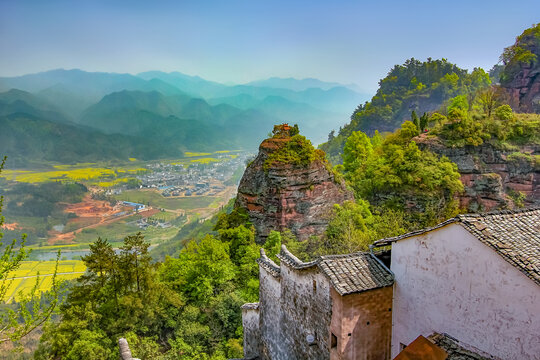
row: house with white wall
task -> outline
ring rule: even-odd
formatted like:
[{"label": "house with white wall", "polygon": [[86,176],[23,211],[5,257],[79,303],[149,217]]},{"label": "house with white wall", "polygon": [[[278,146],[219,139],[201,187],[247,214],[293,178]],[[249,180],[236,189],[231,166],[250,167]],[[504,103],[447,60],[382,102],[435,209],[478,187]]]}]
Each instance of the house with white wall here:
[{"label": "house with white wall", "polygon": [[393,297],[391,354],[393,358],[420,335],[427,337],[435,333],[446,334],[469,347],[491,355],[495,359],[540,359],[540,208],[527,210],[461,215],[430,228],[393,238],[380,240],[374,244],[374,248],[391,246],[391,269],[395,277]]},{"label": "house with white wall", "polygon": [[261,248],[261,256],[258,260],[260,273],[259,302],[242,305],[242,313],[244,333],[244,359],[278,360],[357,359],[387,360],[390,356],[392,291],[393,277],[385,265],[372,254],[359,252],[351,254],[322,256],[310,262],[300,261],[283,246],[277,257],[280,261],[279,266],[266,256],[265,252]]},{"label": "house with white wall", "polygon": [[526,210],[460,215],[434,227],[375,242],[371,252],[324,256],[309,262],[300,261],[284,247],[279,255],[280,265],[276,264],[262,252],[258,261],[260,272],[260,302],[243,306],[244,343],[245,359],[395,359],[418,359],[419,354],[425,355],[426,345],[447,360],[480,359],[540,359],[540,208]]}]

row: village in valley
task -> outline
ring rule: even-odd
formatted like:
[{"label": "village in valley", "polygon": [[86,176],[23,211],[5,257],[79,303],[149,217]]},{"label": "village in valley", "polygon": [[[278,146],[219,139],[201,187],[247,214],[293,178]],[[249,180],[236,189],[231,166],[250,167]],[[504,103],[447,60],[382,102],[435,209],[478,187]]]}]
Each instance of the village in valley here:
[{"label": "village in valley", "polygon": [[[39,285],[39,291],[48,291],[58,248],[63,252],[59,265],[64,270],[61,279],[69,279],[79,276],[84,269],[81,257],[88,253],[88,246],[99,237],[109,240],[115,248],[119,247],[123,238],[138,231],[151,243],[153,248],[175,236],[184,225],[193,221],[202,222],[211,217],[225,205],[234,195],[246,164],[253,155],[246,151],[222,151],[211,153],[186,153],[183,158],[173,160],[145,161],[133,159],[124,164],[99,164],[85,163],[70,165],[50,165],[53,171],[40,169],[4,171],[0,180],[9,193],[5,200],[9,222],[1,226],[7,236],[16,237],[19,232],[27,233],[28,245],[33,251],[20,272],[14,274],[15,280],[7,291],[9,301],[16,299],[19,291],[27,292],[33,285],[34,277],[25,278],[39,270],[44,278]],[[22,184],[30,184],[37,189],[50,181],[57,182],[58,186],[80,186],[80,199],[75,202],[62,204],[61,209],[45,217],[23,217],[9,212],[13,207],[11,200],[20,196],[14,192]],[[24,200],[21,205],[26,206]]]}]

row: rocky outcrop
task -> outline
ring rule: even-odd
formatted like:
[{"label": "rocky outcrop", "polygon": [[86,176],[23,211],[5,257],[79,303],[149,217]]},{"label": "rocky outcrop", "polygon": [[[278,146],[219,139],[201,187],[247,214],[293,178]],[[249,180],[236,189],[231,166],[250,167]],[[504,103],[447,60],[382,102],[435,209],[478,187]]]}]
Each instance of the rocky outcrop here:
[{"label": "rocky outcrop", "polygon": [[301,165],[284,162],[267,163],[269,155],[285,146],[291,137],[275,138],[265,139],[261,144],[258,156],[247,168],[240,183],[235,207],[242,207],[248,211],[250,221],[254,224],[257,236],[257,242],[264,243],[271,230],[282,231],[289,228],[299,240],[305,240],[311,235],[319,235],[323,233],[328,223],[328,216],[334,204],[353,199],[352,193],[347,190],[343,181],[336,181],[332,172],[328,170],[324,160],[317,159],[306,165]]},{"label": "rocky outcrop", "polygon": [[535,206],[540,205],[540,168],[535,164],[534,155],[540,155],[540,146],[536,145],[523,146],[518,149],[508,150],[502,150],[489,143],[485,143],[479,146],[447,147],[439,138],[425,135],[421,135],[414,139],[420,148],[427,149],[441,156],[445,156],[457,164],[465,190],[459,198],[461,206],[471,212],[496,210],[497,209],[513,208],[517,206]]},{"label": "rocky outcrop", "polygon": [[519,71],[510,82],[504,85],[509,97],[509,103],[515,111],[530,113],[540,113],[540,66],[533,67],[529,64],[524,64]]},{"label": "rocky outcrop", "polygon": [[515,111],[529,113],[540,113],[540,23],[524,31],[521,35],[516,38],[516,43],[505,49],[502,55],[502,59],[505,66],[501,74],[501,85],[506,91],[509,98],[508,102]]}]

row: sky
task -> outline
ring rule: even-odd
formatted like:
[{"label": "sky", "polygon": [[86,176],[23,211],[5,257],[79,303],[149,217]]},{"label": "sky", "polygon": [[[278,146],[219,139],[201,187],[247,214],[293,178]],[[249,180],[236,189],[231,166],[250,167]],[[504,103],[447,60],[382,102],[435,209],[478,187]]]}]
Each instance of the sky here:
[{"label": "sky", "polygon": [[463,68],[481,67],[487,70],[496,63],[504,47],[511,45],[522,31],[539,21],[540,7],[537,0],[521,0],[517,2],[494,0],[417,1],[277,0],[214,0],[156,0],[152,1],[76,0],[0,0],[0,76],[15,76],[60,68],[136,74],[148,70],[177,71],[224,83],[243,83],[275,76],[302,78],[310,77],[347,84],[355,82],[364,93],[373,93],[391,68],[412,57],[419,60],[445,58]]}]

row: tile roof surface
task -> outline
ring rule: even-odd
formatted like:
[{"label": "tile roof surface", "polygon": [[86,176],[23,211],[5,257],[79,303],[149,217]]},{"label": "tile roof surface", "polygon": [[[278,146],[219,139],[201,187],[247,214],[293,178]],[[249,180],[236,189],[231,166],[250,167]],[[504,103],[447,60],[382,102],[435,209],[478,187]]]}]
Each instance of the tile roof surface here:
[{"label": "tile roof surface", "polygon": [[257,303],[246,303],[241,306],[241,309],[246,310],[258,310],[259,308],[259,302],[255,302]]},{"label": "tile roof surface", "polygon": [[426,338],[445,351],[448,355],[447,360],[483,360],[496,359],[496,358],[469,345],[462,343],[458,340],[446,334],[434,333]]},{"label": "tile roof surface", "polygon": [[279,278],[280,276],[280,271],[281,273],[280,267],[276,264],[269,258],[267,257],[263,248],[261,248],[260,251],[260,258],[255,261],[271,275],[274,277]]},{"label": "tile roof surface", "polygon": [[347,294],[356,293],[392,285],[394,281],[393,274],[387,269],[371,254],[362,252],[342,255],[334,255],[322,256],[310,262],[303,262],[297,258],[283,245],[280,254],[277,255],[282,264],[297,270],[302,270],[317,267],[330,281],[335,290],[342,296]]},{"label": "tile roof surface", "polygon": [[369,253],[352,253],[354,254],[322,256],[318,264],[319,268],[329,279],[336,291],[342,296],[348,294],[361,292],[369,290],[393,285],[394,279],[393,274],[387,269]]},{"label": "tile roof surface", "polygon": [[540,285],[540,208],[516,210],[505,210],[481,214],[471,214],[459,215],[435,226],[391,238],[383,239],[375,242],[375,246],[385,246],[400,240],[429,232],[453,223],[458,223],[483,243],[491,248],[507,261],[533,280],[536,284]]},{"label": "tile roof surface", "polygon": [[496,213],[459,215],[460,224],[483,243],[490,247],[507,261],[516,267],[540,286],[540,208],[523,211],[503,211]]}]

